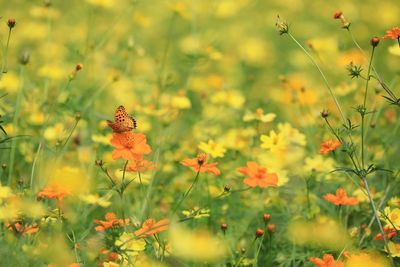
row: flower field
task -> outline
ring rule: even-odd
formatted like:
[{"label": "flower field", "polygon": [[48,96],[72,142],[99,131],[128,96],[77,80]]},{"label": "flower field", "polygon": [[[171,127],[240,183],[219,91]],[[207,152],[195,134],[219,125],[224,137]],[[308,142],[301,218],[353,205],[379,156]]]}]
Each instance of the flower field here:
[{"label": "flower field", "polygon": [[154,1],[132,0],[0,1],[0,267],[157,266],[298,267],[400,267],[400,6],[396,0],[333,1],[181,0]]}]

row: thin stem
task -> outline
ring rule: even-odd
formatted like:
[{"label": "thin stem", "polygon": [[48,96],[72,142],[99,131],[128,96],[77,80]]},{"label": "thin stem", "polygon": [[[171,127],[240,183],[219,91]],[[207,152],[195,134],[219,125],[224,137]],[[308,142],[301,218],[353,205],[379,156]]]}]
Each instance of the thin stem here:
[{"label": "thin stem", "polygon": [[[25,67],[21,66],[19,76],[20,85],[15,106],[15,109],[13,121],[13,125],[14,129],[18,129],[17,124],[18,124],[18,120],[23,93],[23,82],[24,68]],[[14,168],[14,164],[16,149],[16,140],[17,139],[13,138],[11,144],[10,158],[9,167],[8,179],[8,183],[9,187],[11,185],[11,181]]]},{"label": "thin stem", "polygon": [[9,30],[7,40],[5,52],[4,56],[4,60],[2,66],[2,68],[0,74],[0,80],[1,80],[3,73],[7,73],[8,65],[8,55],[9,43],[11,35],[12,30],[10,27]]},{"label": "thin stem", "polygon": [[30,181],[30,189],[33,190],[33,184],[34,176],[37,160],[39,156],[40,152],[42,148],[42,142],[40,141],[34,158],[32,166]]},{"label": "thin stem", "polygon": [[260,240],[260,242],[257,250],[255,254],[253,266],[254,267],[258,266],[258,260],[259,254],[261,250],[264,239],[265,233]]},{"label": "thin stem", "polygon": [[173,214],[175,214],[175,213],[182,203],[190,193],[192,190],[194,186],[198,181],[200,172],[201,166],[200,166],[195,177],[195,178],[189,188],[185,193],[176,206],[173,211]]},{"label": "thin stem", "polygon": [[[366,137],[364,136],[365,126],[366,104],[368,91],[368,87],[370,78],[369,77],[366,81],[365,91],[363,105],[363,109],[361,115],[361,159],[362,169],[364,169],[365,153],[365,139]],[[374,46],[373,46],[370,59],[368,68],[367,77],[371,76],[370,75],[373,59],[375,48]]]},{"label": "thin stem", "polygon": [[379,227],[381,233],[384,241],[387,252],[391,261],[392,266],[395,266],[393,260],[388,244],[388,241],[384,232],[376,207],[371,195],[367,181],[365,177],[362,177],[362,180],[365,186],[366,191],[372,208],[374,215]]},{"label": "thin stem", "polygon": [[331,87],[328,82],[325,75],[315,60],[311,55],[297,40],[292,34],[288,33],[288,34],[291,38],[301,49],[308,57],[312,62],[319,72],[322,77],[327,88],[330,94],[333,99],[342,119],[343,123],[346,123],[345,117],[343,112],[338,101],[331,88]]}]

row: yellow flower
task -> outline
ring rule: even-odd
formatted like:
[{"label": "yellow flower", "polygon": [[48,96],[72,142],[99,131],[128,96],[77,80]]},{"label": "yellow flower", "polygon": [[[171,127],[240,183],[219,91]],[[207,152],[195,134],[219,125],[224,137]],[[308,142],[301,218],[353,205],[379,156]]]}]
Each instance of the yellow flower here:
[{"label": "yellow flower", "polygon": [[389,199],[388,203],[390,206],[399,207],[400,207],[400,198],[398,197],[391,197],[393,198]]},{"label": "yellow flower", "polygon": [[171,245],[171,252],[173,255],[183,259],[189,260],[200,263],[206,262],[210,263],[220,261],[218,260],[223,260],[225,255],[227,251],[227,247],[223,240],[218,239],[215,234],[212,234],[204,230],[188,230],[174,225],[169,232],[170,236],[169,238]]},{"label": "yellow flower", "polygon": [[115,245],[118,246],[126,253],[128,257],[133,257],[138,256],[140,252],[145,250],[146,244],[145,240],[141,238],[137,240],[137,236],[132,233],[128,233],[124,232],[119,238],[119,239],[115,241]]},{"label": "yellow flower", "polygon": [[44,132],[44,137],[45,139],[50,141],[54,141],[62,139],[64,131],[64,127],[62,123],[58,123],[53,126],[46,128]]},{"label": "yellow flower", "polygon": [[269,122],[271,122],[275,119],[276,115],[275,113],[270,113],[264,114],[264,110],[261,108],[257,108],[255,112],[254,113],[248,112],[244,115],[243,120],[244,122],[256,120],[266,123]]},{"label": "yellow flower", "polygon": [[208,143],[202,142],[199,144],[198,148],[203,151],[207,154],[209,154],[214,158],[220,157],[224,157],[224,155],[226,151],[226,149],[220,144],[215,143],[213,140],[209,140]]},{"label": "yellow flower", "polygon": [[393,211],[390,207],[386,207],[381,215],[381,217],[382,221],[386,222],[386,226],[393,227],[392,224],[397,228],[400,228],[400,209],[398,208],[394,208]]},{"label": "yellow flower", "polygon": [[319,172],[323,172],[327,173],[333,170],[334,168],[334,161],[332,158],[328,158],[324,157],[321,155],[317,155],[313,157],[307,157],[305,160],[305,164],[304,169],[308,172],[312,171]]},{"label": "yellow flower", "polygon": [[109,200],[111,196],[100,197],[99,195],[95,194],[89,194],[87,195],[83,195],[79,197],[85,202],[89,204],[96,205],[98,205],[104,208],[109,207],[111,204],[111,202],[107,200]]},{"label": "yellow flower", "polygon": [[391,46],[388,49],[389,53],[396,56],[400,56],[400,46],[397,44],[395,44]]},{"label": "yellow flower", "polygon": [[10,71],[10,72],[6,73],[8,74],[1,77],[3,78],[0,80],[0,90],[3,90],[9,93],[16,93],[19,87],[19,80],[18,76],[14,73]]},{"label": "yellow flower", "polygon": [[58,65],[52,64],[54,65],[45,65],[38,69],[38,75],[42,77],[47,77],[51,79],[58,80],[62,80],[62,79],[67,77],[67,72],[62,68]]},{"label": "yellow flower", "polygon": [[279,123],[278,125],[278,129],[283,136],[291,143],[289,144],[294,144],[302,146],[305,146],[306,144],[306,139],[305,135],[299,132],[300,131],[294,128],[288,123]]},{"label": "yellow flower", "polygon": [[400,257],[400,243],[395,243],[391,241],[390,241],[388,245],[390,251],[392,256],[395,257]]},{"label": "yellow flower", "polygon": [[222,90],[213,94],[211,98],[211,102],[214,104],[225,104],[232,107],[236,109],[240,109],[243,105],[245,101],[245,99],[243,95],[238,91],[234,90]]},{"label": "yellow flower", "polygon": [[279,133],[278,135],[274,130],[270,130],[268,137],[267,135],[261,135],[260,139],[262,143],[261,146],[261,147],[272,151],[272,152],[282,150],[286,150],[287,146],[286,140],[284,135]]},{"label": "yellow flower", "polygon": [[370,252],[362,251],[358,253],[352,253],[346,261],[346,267],[378,267],[376,266],[383,267],[388,267],[391,265],[390,264],[387,259],[386,259],[381,255],[380,254],[375,252]]},{"label": "yellow flower", "polygon": [[87,0],[85,1],[92,5],[104,8],[110,8],[116,3],[115,0]]},{"label": "yellow flower", "polygon": [[6,199],[11,196],[12,196],[12,191],[10,187],[6,186],[1,186],[0,184],[0,204],[2,203],[4,199]]}]

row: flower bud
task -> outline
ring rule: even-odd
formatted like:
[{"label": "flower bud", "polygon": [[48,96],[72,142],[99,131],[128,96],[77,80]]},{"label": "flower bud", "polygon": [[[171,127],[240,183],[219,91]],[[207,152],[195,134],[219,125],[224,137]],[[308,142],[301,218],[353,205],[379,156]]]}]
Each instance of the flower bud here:
[{"label": "flower bud", "polygon": [[220,226],[221,230],[225,233],[225,232],[228,228],[228,225],[226,223],[222,223]]},{"label": "flower bud", "polygon": [[340,19],[342,17],[343,13],[340,11],[336,11],[333,16],[334,19]]},{"label": "flower bud", "polygon": [[80,63],[76,65],[75,69],[76,71],[80,71],[83,67],[83,64]]},{"label": "flower bud", "polygon": [[101,167],[102,165],[103,167],[104,163],[102,160],[96,160],[95,163],[96,165]]},{"label": "flower bud", "polygon": [[256,234],[256,238],[258,238],[264,235],[264,230],[260,228],[257,228],[255,234]]},{"label": "flower bud", "polygon": [[322,118],[327,118],[329,116],[329,112],[327,110],[323,110],[321,113]]},{"label": "flower bud", "polygon": [[266,224],[271,218],[271,214],[267,213],[264,213],[263,215],[263,219]]},{"label": "flower bud", "polygon": [[380,41],[379,37],[373,37],[370,42],[372,43],[370,44],[374,47],[377,47]]},{"label": "flower bud", "polygon": [[276,230],[276,225],[271,223],[267,225],[267,229],[270,234],[273,234]]},{"label": "flower bud", "polygon": [[23,50],[20,55],[19,60],[20,64],[25,65],[29,63],[30,55],[29,51],[27,50]]},{"label": "flower bud", "polygon": [[2,165],[2,169],[4,170],[8,167],[7,166],[4,162]]},{"label": "flower bud", "polygon": [[227,193],[229,192],[231,188],[229,187],[231,186],[225,185],[224,188],[224,192]]},{"label": "flower bud", "polygon": [[16,23],[16,20],[14,19],[8,19],[7,24],[10,29],[14,28]]}]

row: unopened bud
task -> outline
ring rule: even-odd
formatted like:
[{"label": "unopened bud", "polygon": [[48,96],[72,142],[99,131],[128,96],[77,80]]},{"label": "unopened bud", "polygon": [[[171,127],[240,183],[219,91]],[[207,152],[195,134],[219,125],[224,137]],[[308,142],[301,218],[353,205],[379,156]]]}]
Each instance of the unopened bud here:
[{"label": "unopened bud", "polygon": [[377,47],[380,41],[379,37],[373,37],[371,40],[371,44],[373,47]]},{"label": "unopened bud", "polygon": [[327,110],[323,110],[321,113],[322,118],[327,118],[329,116],[329,112]]},{"label": "unopened bud", "polygon": [[7,166],[4,162],[2,165],[2,169],[4,170],[8,167]]},{"label": "unopened bud", "polygon": [[75,115],[75,120],[78,121],[81,119],[81,113],[80,112],[76,112]]},{"label": "unopened bud", "polygon": [[276,230],[276,225],[275,224],[271,224],[271,223],[267,225],[267,229],[270,234],[274,233]]},{"label": "unopened bud", "polygon": [[25,65],[29,63],[30,55],[29,51],[27,50],[23,50],[20,55],[20,56],[19,60],[20,64]]},{"label": "unopened bud", "polygon": [[264,235],[264,230],[260,228],[258,228],[257,227],[256,231],[255,235],[256,233],[256,238],[258,238]]},{"label": "unopened bud", "polygon": [[76,71],[80,71],[83,67],[83,64],[80,64],[80,63],[76,65],[75,69]]},{"label": "unopened bud", "polygon": [[267,213],[264,213],[263,215],[263,219],[266,224],[271,218],[271,214]]},{"label": "unopened bud", "polygon": [[229,187],[231,186],[225,185],[224,188],[224,192],[227,193],[229,192],[231,188]]},{"label": "unopened bud", "polygon": [[103,167],[104,162],[101,160],[96,160],[95,163],[96,165],[101,167],[102,165]]},{"label": "unopened bud", "polygon": [[14,19],[8,19],[7,24],[10,29],[14,28],[16,24],[16,20]]},{"label": "unopened bud", "polygon": [[340,19],[342,17],[343,13],[340,11],[336,11],[333,16],[334,19]]},{"label": "unopened bud", "polygon": [[221,230],[225,233],[225,232],[228,228],[228,225],[226,223],[222,223],[220,226]]}]

